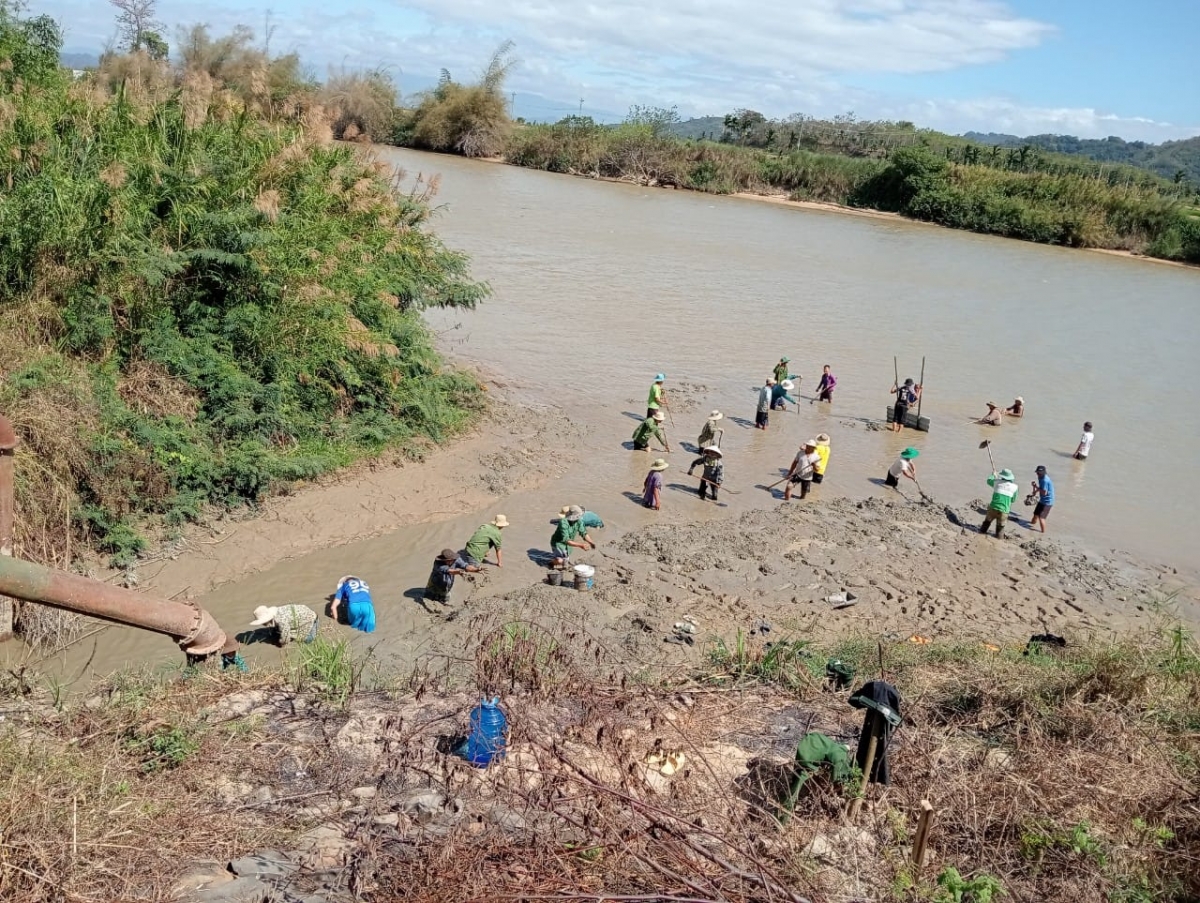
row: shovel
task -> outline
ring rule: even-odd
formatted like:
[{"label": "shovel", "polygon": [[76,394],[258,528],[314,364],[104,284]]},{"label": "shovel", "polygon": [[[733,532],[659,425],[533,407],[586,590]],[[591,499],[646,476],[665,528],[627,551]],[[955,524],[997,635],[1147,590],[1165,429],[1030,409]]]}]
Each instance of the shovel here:
[{"label": "shovel", "polygon": [[979,448],[982,449],[987,449],[993,473],[997,473],[995,466],[993,457],[991,451],[991,440],[985,439],[980,443]]},{"label": "shovel", "polygon": [[924,492],[919,483],[914,476],[914,482],[917,487],[921,497],[924,501],[933,502],[933,498],[925,493]]}]

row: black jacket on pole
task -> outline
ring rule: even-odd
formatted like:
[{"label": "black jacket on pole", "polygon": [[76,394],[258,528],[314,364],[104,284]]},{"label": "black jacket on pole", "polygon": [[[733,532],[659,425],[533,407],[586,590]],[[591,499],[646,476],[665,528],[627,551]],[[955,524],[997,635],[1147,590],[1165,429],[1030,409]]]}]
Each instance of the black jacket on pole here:
[{"label": "black jacket on pole", "polygon": [[849,698],[849,702],[852,707],[866,709],[866,714],[856,754],[856,760],[860,769],[865,769],[867,752],[874,718],[879,720],[878,737],[875,756],[870,775],[866,777],[867,781],[886,785],[890,784],[890,770],[887,758],[887,748],[894,728],[901,723],[900,705],[902,700],[895,687],[883,680],[869,681]]}]

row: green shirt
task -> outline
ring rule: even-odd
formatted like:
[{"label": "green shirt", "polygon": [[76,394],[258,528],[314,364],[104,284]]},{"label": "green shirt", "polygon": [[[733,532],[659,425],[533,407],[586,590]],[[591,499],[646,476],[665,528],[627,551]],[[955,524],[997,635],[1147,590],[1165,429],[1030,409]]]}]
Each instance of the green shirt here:
[{"label": "green shirt", "polygon": [[587,528],[581,521],[571,522],[565,517],[561,517],[551,538],[552,548],[557,552],[567,552],[567,543],[580,537],[587,538]]},{"label": "green shirt", "polygon": [[1013,502],[1019,493],[1019,488],[1016,483],[1005,480],[997,481],[995,476],[988,476],[987,481],[988,485],[993,487],[993,495],[989,507],[1006,515],[1010,512]]},{"label": "green shirt", "polygon": [[659,408],[661,404],[663,392],[663,386],[657,382],[651,385],[648,398],[648,408],[653,409]]},{"label": "green shirt", "polygon": [[777,383],[780,383],[789,378],[789,365],[781,362],[774,369],[774,378]]},{"label": "green shirt", "polygon": [[659,442],[666,446],[666,441],[658,422],[652,417],[646,417],[635,431],[632,438],[636,444],[643,444],[648,445],[651,437],[657,438]]},{"label": "green shirt", "polygon": [[476,561],[482,562],[490,549],[494,548],[500,551],[502,544],[502,530],[491,523],[480,526],[466,543],[465,550],[468,555]]}]

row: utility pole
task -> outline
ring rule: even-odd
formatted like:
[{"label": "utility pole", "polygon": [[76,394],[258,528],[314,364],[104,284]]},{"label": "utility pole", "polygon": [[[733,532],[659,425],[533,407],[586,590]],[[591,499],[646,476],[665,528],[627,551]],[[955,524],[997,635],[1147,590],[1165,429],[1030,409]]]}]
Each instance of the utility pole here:
[{"label": "utility pole", "polygon": [[580,100],[579,112],[579,116],[582,117],[582,109],[584,101],[583,97]]}]

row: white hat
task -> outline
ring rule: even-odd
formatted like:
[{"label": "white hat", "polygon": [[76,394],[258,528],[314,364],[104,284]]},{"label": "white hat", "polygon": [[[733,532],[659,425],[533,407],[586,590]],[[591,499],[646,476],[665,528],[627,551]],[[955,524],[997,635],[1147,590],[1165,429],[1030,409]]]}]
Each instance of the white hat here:
[{"label": "white hat", "polygon": [[254,611],[254,620],[250,621],[251,626],[261,627],[266,625],[275,620],[278,613],[278,607],[258,606]]},{"label": "white hat", "polygon": [[700,451],[704,454],[711,454],[719,457],[723,457],[723,453],[719,447],[715,445],[709,445],[701,448]]},{"label": "white hat", "polygon": [[660,472],[666,470],[670,465],[665,459],[659,458],[654,461],[650,467],[650,471],[656,471]]},{"label": "white hat", "polygon": [[1016,396],[1015,401],[1023,404],[1023,397],[1019,396]]},{"label": "white hat", "polygon": [[793,382],[789,380],[784,380],[780,384],[785,391],[789,391],[793,390],[795,386]]},{"label": "white hat", "polygon": [[818,443],[816,439],[809,439],[804,443],[803,448],[811,447],[815,448],[818,447]]},{"label": "white hat", "polygon": [[723,419],[723,414],[718,409],[714,409],[710,414],[708,419],[716,421],[717,420]]},{"label": "white hat", "polygon": [[584,511],[581,506],[574,505],[568,506],[568,512],[566,516],[569,522],[576,522],[582,518]]},{"label": "white hat", "polygon": [[659,410],[655,410],[651,418],[658,422],[661,422],[665,420],[665,415]]},{"label": "white hat", "polygon": [[505,515],[501,514],[497,514],[490,523],[500,529],[507,527],[509,523]]}]

